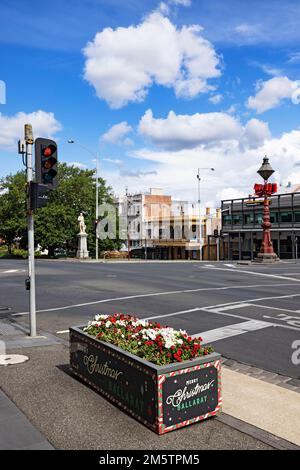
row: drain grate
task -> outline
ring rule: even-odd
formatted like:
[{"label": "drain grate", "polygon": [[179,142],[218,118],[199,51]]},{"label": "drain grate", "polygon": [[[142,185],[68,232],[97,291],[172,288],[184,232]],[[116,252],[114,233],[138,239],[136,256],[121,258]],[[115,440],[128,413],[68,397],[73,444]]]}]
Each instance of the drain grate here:
[{"label": "drain grate", "polygon": [[9,322],[10,321],[4,320],[0,320],[0,335],[4,336],[17,335],[21,335],[24,333],[18,329]]},{"label": "drain grate", "polygon": [[4,366],[18,364],[25,362],[30,358],[24,355],[10,354],[3,354],[5,355],[0,355],[0,366]]}]

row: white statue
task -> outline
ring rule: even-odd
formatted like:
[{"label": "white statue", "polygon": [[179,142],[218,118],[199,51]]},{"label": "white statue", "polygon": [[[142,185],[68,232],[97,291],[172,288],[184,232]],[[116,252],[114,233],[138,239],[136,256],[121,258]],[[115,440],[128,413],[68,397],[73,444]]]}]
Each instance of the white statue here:
[{"label": "white statue", "polygon": [[84,217],[82,213],[82,211],[78,217],[79,227],[80,233],[84,233],[85,235],[86,231],[86,226],[84,221]]}]

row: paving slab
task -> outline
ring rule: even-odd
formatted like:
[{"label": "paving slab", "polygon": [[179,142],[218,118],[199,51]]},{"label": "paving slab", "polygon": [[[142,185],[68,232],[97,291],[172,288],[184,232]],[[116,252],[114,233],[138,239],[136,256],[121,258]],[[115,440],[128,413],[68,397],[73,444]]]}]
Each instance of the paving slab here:
[{"label": "paving slab", "polygon": [[223,410],[228,414],[245,422],[255,426],[288,441],[300,446],[300,395],[294,391],[234,371],[227,368],[223,368],[222,376],[223,400]]},{"label": "paving slab", "polygon": [[10,399],[6,395],[3,391],[0,390],[0,450],[23,450],[28,449],[37,450],[41,449],[48,450],[54,449],[51,445],[42,435],[30,422],[26,417]]}]

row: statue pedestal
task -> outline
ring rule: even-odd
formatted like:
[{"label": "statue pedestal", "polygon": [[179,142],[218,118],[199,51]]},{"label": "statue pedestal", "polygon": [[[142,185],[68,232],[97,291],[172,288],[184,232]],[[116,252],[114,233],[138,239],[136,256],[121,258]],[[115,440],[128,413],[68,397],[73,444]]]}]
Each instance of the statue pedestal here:
[{"label": "statue pedestal", "polygon": [[78,248],[76,256],[77,258],[84,259],[89,257],[89,251],[87,251],[87,240],[88,234],[79,232],[77,235],[78,239]]}]

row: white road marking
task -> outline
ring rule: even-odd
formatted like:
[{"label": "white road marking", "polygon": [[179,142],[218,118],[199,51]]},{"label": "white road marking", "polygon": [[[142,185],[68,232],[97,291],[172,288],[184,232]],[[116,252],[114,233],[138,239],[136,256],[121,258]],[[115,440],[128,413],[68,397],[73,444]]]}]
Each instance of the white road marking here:
[{"label": "white road marking", "polygon": [[179,315],[187,313],[189,313],[201,310],[201,308],[197,308],[197,307],[192,309],[180,311],[167,314],[163,314],[161,315],[144,318],[142,319],[145,320],[151,320],[164,317],[163,318],[171,316]]},{"label": "white road marking", "polygon": [[[260,320],[254,320],[246,316],[239,315],[225,312],[209,307],[197,307],[191,309],[174,312],[166,314],[163,314],[155,316],[143,318],[143,320],[152,320],[160,318],[165,318],[194,312],[198,311],[202,311],[208,313],[212,313],[223,316],[227,316],[232,317],[235,319],[241,319],[247,322],[256,322]],[[278,327],[293,330],[299,331],[298,327],[289,326],[276,323],[272,322],[262,322],[264,323],[268,323],[269,326]],[[59,333],[64,333],[69,330],[64,330]],[[269,317],[264,316],[265,319]]]},{"label": "white road marking", "polygon": [[235,336],[249,332],[271,327],[273,326],[271,323],[257,320],[250,320],[248,321],[225,326],[219,328],[206,331],[198,334],[192,335],[193,338],[202,337],[203,343],[205,344],[213,342],[234,336]]},{"label": "white road marking", "polygon": [[289,294],[291,295],[273,296],[265,297],[253,299],[248,299],[244,301],[239,300],[239,301],[234,302],[230,302],[222,304],[212,305],[214,306],[204,307],[207,309],[218,309],[216,308],[222,309],[221,307],[229,305],[234,305],[243,303],[254,302],[265,300],[270,300],[274,299],[287,298],[300,296],[300,294]]},{"label": "white road marking", "polygon": [[221,309],[222,311],[227,310],[238,309],[240,308],[252,306],[251,304],[242,302],[241,303],[232,305],[227,305],[229,306],[223,307]]},{"label": "white road marking", "polygon": [[[296,326],[299,330],[300,326],[300,321],[299,317],[292,316],[281,314],[279,315],[277,315],[276,320],[285,322],[289,325],[291,325]],[[266,318],[270,318],[274,319],[274,317],[266,316],[263,317]]]},{"label": "white road marking", "polygon": [[[222,268],[214,267],[215,270],[230,271],[237,273],[250,274],[260,276],[270,277],[279,279],[292,280],[290,281],[300,282],[300,279],[293,278],[291,277],[276,275],[277,274],[260,273],[247,270],[231,269]],[[208,265],[204,265],[206,266],[202,266],[202,270],[203,269],[206,267],[210,269]]]},{"label": "white road marking", "polygon": [[235,265],[231,264],[225,264],[224,262],[224,266],[231,267],[237,267]]},{"label": "white road marking", "polygon": [[295,276],[299,275],[300,277],[300,272],[296,273],[298,272],[293,272],[295,273],[281,273],[285,276],[290,276],[297,275]]},{"label": "white road marking", "polygon": [[62,331],[57,331],[56,334],[62,334],[69,333],[69,330],[60,330]]},{"label": "white road marking", "polygon": [[[293,284],[258,284],[254,285],[246,285],[215,287],[208,288],[190,289],[175,291],[170,291],[153,293],[128,296],[113,298],[104,299],[97,301],[89,302],[78,304],[74,304],[61,307],[56,307],[54,308],[37,310],[37,313],[42,313],[47,312],[64,310],[73,308],[82,307],[121,300],[129,300],[137,298],[142,298],[149,297],[187,293],[199,292],[206,291],[218,291],[234,289],[252,288],[273,287],[281,287],[295,285]],[[28,312],[21,312],[12,314],[12,316],[18,316],[27,315],[30,313]],[[239,301],[235,303],[242,303]],[[222,305],[228,305],[232,303]]]},{"label": "white road marking", "polygon": [[209,267],[213,267],[214,269],[215,266],[210,264],[207,264],[203,266]]},{"label": "white road marking", "polygon": [[10,269],[8,270],[0,271],[0,274],[7,274],[19,272],[25,272],[25,270],[21,269]]},{"label": "white road marking", "polygon": [[291,309],[280,308],[271,306],[269,306],[258,304],[253,304],[251,305],[256,306],[258,307],[267,309],[283,311],[285,312],[296,313],[300,311],[289,310]]}]

